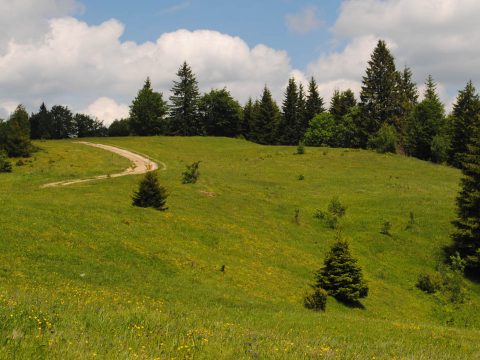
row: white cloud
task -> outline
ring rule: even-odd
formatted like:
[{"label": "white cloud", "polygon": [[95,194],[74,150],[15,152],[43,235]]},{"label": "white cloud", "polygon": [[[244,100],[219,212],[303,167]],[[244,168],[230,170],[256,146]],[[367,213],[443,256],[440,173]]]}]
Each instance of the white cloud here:
[{"label": "white cloud", "polygon": [[480,41],[480,28],[477,24],[480,13],[480,2],[473,0],[347,0],[342,3],[338,19],[331,30],[338,40],[348,41],[344,49],[325,54],[308,66],[307,72],[316,74],[322,82],[329,82],[339,77],[354,82],[360,81],[365,72],[366,65],[378,39],[385,39],[395,56],[400,69],[407,65],[413,70],[415,79],[421,86],[428,74],[432,74],[434,78],[439,84],[440,96],[449,108],[457,90],[464,87],[465,83],[470,79],[477,83],[480,81],[478,70],[480,66],[480,49],[474,45]]},{"label": "white cloud", "polygon": [[287,28],[291,31],[302,34],[307,33],[321,27],[323,25],[323,21],[318,18],[316,8],[314,7],[307,7],[296,14],[290,14],[285,17],[285,21]]},{"label": "white cloud", "polygon": [[124,104],[118,104],[115,100],[105,97],[101,97],[88,106],[87,108],[79,112],[90,115],[100,120],[107,126],[111,124],[115,120],[129,117],[129,106]]},{"label": "white cloud", "polygon": [[[269,86],[277,99],[281,98],[285,82],[293,70],[287,53],[261,45],[250,48],[242,39],[208,30],[187,31],[183,30],[163,34],[154,42],[137,43],[120,41],[124,28],[123,24],[113,19],[96,26],[91,26],[72,17],[63,17],[50,20],[48,29],[37,42],[10,41],[4,55],[0,54],[0,90],[0,102],[13,101],[25,103],[31,110],[35,110],[43,100],[47,105],[60,104],[67,105],[74,109],[84,109],[94,105],[106,105],[105,99],[97,100],[102,97],[113,99],[119,104],[129,104],[148,75],[155,89],[163,92],[167,99],[177,70],[183,61],[187,61],[198,76],[201,90],[226,86],[241,101],[260,94],[265,83]],[[110,103],[109,107],[116,111],[120,108]],[[95,116],[111,116],[94,111]],[[2,98],[2,94],[8,94],[8,99]]]}]

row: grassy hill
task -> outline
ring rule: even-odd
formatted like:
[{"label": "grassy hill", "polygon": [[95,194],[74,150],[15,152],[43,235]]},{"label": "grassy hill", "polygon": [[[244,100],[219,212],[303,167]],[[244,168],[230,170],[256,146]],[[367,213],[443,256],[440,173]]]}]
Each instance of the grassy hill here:
[{"label": "grassy hill", "polygon": [[[15,168],[13,174],[0,174],[0,358],[113,358],[120,359],[209,358],[278,358],[377,359],[388,358],[443,359],[480,358],[480,284],[467,283],[469,295],[465,304],[458,306],[444,303],[434,295],[426,295],[414,286],[420,272],[434,269],[439,262],[441,246],[448,244],[460,171],[400,156],[345,149],[308,148],[306,155],[295,155],[293,147],[266,147],[239,140],[216,138],[130,138],[90,139],[143,153],[167,165],[159,180],[170,191],[167,213],[131,207],[131,196],[142,176],[130,176],[56,188],[40,188],[45,183],[117,172],[129,166],[129,161],[108,152],[67,141],[36,142],[41,149],[27,165]],[[369,283],[370,295],[363,302],[365,309],[348,308],[329,297],[326,314],[303,309],[303,298],[336,234],[312,216],[316,209],[325,209],[333,195],[348,207],[346,216],[341,222],[343,236],[348,239]],[[196,185],[181,185],[181,173],[187,164],[200,160],[201,177]],[[392,237],[379,234],[385,220],[392,223]],[[412,210],[417,222],[413,229],[405,230]],[[300,210],[300,225],[294,222],[295,208]]]}]

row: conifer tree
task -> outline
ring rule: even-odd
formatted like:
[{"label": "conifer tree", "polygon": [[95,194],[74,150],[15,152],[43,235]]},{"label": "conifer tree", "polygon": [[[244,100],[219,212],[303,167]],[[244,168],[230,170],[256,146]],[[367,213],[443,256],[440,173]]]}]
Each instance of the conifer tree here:
[{"label": "conifer tree", "polygon": [[51,123],[50,138],[55,139],[62,139],[67,138],[75,134],[75,132],[72,112],[66,106],[56,105],[50,109]]},{"label": "conifer tree", "polygon": [[316,277],[316,287],[326,290],[330,296],[334,297],[341,301],[349,303],[355,303],[368,295],[368,287],[363,278],[361,269],[358,265],[356,259],[351,255],[348,243],[338,238],[335,244],[334,244],[324,260],[324,267],[317,272]]},{"label": "conifer tree", "polygon": [[252,130],[252,134],[255,141],[261,144],[276,144],[276,131],[280,116],[280,112],[278,107],[272,97],[270,90],[265,86],[261,100],[254,107],[254,118]]},{"label": "conifer tree", "polygon": [[297,111],[297,128],[296,132],[297,134],[297,139],[295,139],[295,143],[301,142],[309,126],[309,121],[312,120],[308,118],[307,111],[307,106],[304,88],[302,83],[300,83],[298,92]]},{"label": "conifer tree", "polygon": [[146,173],[144,179],[140,182],[138,191],[134,193],[133,198],[133,205],[139,207],[143,207],[145,208],[150,207],[160,211],[164,211],[168,209],[165,205],[166,205],[166,200],[168,196],[167,192],[165,188],[159,185],[158,177],[156,172],[151,171]]},{"label": "conifer tree", "polygon": [[7,155],[4,150],[0,150],[0,173],[8,173],[12,172],[12,166],[10,161],[8,160]]},{"label": "conifer tree", "polygon": [[170,110],[170,132],[174,135],[191,136],[204,134],[200,121],[198,111],[198,106],[199,92],[197,80],[192,70],[188,64],[185,61],[177,72],[178,81],[174,81],[174,84],[172,88],[172,95],[170,98],[171,103]]},{"label": "conifer tree", "polygon": [[373,52],[366,71],[366,74],[363,78],[363,83],[360,95],[360,107],[362,114],[362,120],[360,124],[360,129],[363,145],[366,145],[369,136],[374,135],[385,122],[399,129],[398,119],[401,112],[399,89],[399,75],[395,67],[394,59],[384,40],[380,40]]},{"label": "conifer tree", "polygon": [[241,121],[240,130],[241,136],[242,134],[245,139],[250,139],[251,137],[251,126],[253,119],[253,110],[254,104],[252,100],[252,98],[249,98],[243,109],[243,115]]},{"label": "conifer tree", "polygon": [[451,149],[449,157],[449,162],[456,167],[461,167],[462,158],[467,151],[467,147],[471,142],[471,136],[473,132],[473,129],[480,125],[480,98],[476,91],[476,90],[471,81],[469,81],[464,89],[459,92],[453,110],[453,124],[451,144]]},{"label": "conifer tree", "polygon": [[466,261],[465,266],[466,272],[480,279],[480,135],[480,129],[477,125],[473,130],[472,140],[467,148],[467,152],[463,157],[462,170],[463,174],[463,178],[461,182],[461,190],[457,198],[457,218],[453,223],[456,229],[452,236],[454,243],[451,249],[453,253],[457,252]]},{"label": "conifer tree", "polygon": [[404,145],[406,140],[405,138],[408,125],[408,120],[413,110],[418,103],[418,90],[416,85],[412,79],[413,74],[409,67],[405,67],[403,71],[399,75],[400,106],[401,110],[399,116],[399,126],[398,130],[399,138],[402,148]]},{"label": "conifer tree", "polygon": [[356,106],[356,100],[353,91],[349,89],[345,91],[340,92],[339,90],[335,90],[331,100],[330,107],[329,111],[331,115],[333,115],[338,125],[344,116],[349,113],[350,109]]},{"label": "conifer tree", "polygon": [[308,91],[306,103],[306,120],[307,126],[309,121],[313,119],[316,115],[325,112],[324,101],[319,95],[318,86],[313,76],[310,80],[308,87]]},{"label": "conifer tree", "polygon": [[163,98],[162,93],[154,92],[149,78],[147,78],[142,89],[140,89],[136,97],[133,101],[130,107],[130,128],[133,133],[140,136],[149,136],[166,134],[168,129],[168,125],[166,117],[167,113],[167,105]]},{"label": "conifer tree", "polygon": [[5,138],[5,149],[9,157],[29,157],[32,149],[32,145],[30,141],[30,126],[29,117],[23,105],[19,105],[9,119],[7,123]]},{"label": "conifer tree", "polygon": [[51,139],[51,132],[52,122],[51,115],[44,103],[42,103],[38,113],[33,114],[30,118],[31,135],[31,139]]},{"label": "conifer tree", "polygon": [[282,108],[283,112],[278,125],[278,136],[277,138],[279,143],[285,145],[293,145],[298,143],[297,127],[298,117],[298,88],[294,78],[290,78],[285,93]]},{"label": "conifer tree", "polygon": [[409,155],[425,160],[432,160],[433,156],[432,151],[432,146],[434,138],[442,135],[446,132],[445,112],[444,107],[440,100],[436,90],[436,85],[431,76],[429,76],[426,83],[426,87],[424,95],[424,100],[414,107],[413,111],[409,119],[407,131],[406,145],[406,149]]}]

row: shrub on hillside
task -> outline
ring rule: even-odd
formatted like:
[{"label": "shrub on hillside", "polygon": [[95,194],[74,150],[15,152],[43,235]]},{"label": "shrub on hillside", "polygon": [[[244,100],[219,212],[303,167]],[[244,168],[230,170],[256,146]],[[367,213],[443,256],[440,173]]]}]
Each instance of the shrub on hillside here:
[{"label": "shrub on hillside", "polygon": [[419,275],[418,280],[416,286],[421,290],[427,293],[432,294],[442,289],[444,280],[441,274],[437,272],[432,272],[428,273],[423,273]]},{"label": "shrub on hillside", "polygon": [[185,184],[192,184],[196,183],[198,179],[200,174],[199,171],[199,167],[200,161],[197,161],[187,166],[187,168],[182,174],[182,183]]},{"label": "shrub on hillside", "polygon": [[331,214],[336,216],[340,218],[344,216],[346,212],[346,206],[345,206],[340,202],[338,197],[335,197],[331,199],[331,200],[328,207],[328,210]]},{"label": "shrub on hillside", "polygon": [[297,147],[296,152],[297,155],[301,155],[305,154],[305,147],[303,142],[300,142]]},{"label": "shrub on hillside", "polygon": [[168,196],[167,192],[165,188],[159,185],[158,178],[156,172],[147,172],[144,178],[141,182],[139,186],[139,190],[134,193],[133,200],[133,205],[136,206],[145,208],[150,207],[160,211],[164,211],[168,209],[165,205],[166,205],[166,200]]},{"label": "shrub on hillside", "polygon": [[0,151],[0,173],[7,173],[12,172],[12,165],[11,165],[10,161],[8,161],[6,153],[4,151]]},{"label": "shrub on hillside", "polygon": [[375,150],[380,153],[395,153],[396,151],[397,138],[397,134],[394,126],[384,123],[375,135],[371,136],[368,142],[368,147]]},{"label": "shrub on hillside", "polygon": [[328,295],[327,291],[321,288],[318,288],[314,287],[314,289],[312,293],[308,295],[304,298],[304,304],[305,308],[317,311],[325,311],[326,307],[327,299]]},{"label": "shrub on hillside", "polygon": [[339,219],[345,215],[346,211],[346,207],[339,201],[338,197],[333,197],[328,206],[327,211],[319,210],[317,209],[314,215],[314,217],[323,221],[328,227],[333,229],[337,228]]}]

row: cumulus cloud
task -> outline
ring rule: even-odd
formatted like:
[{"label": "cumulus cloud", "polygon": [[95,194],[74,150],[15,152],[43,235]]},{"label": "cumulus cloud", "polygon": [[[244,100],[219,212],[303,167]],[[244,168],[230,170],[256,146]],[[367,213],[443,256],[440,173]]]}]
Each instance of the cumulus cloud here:
[{"label": "cumulus cloud", "polygon": [[[113,19],[96,26],[91,26],[72,17],[50,19],[48,29],[38,41],[10,41],[4,54],[0,54],[0,87],[8,97],[0,95],[0,103],[11,102],[23,102],[32,110],[45,100],[48,104],[65,104],[77,111],[90,108],[90,113],[104,120],[110,121],[112,114],[123,114],[124,106],[107,102],[105,98],[115,99],[118,104],[129,104],[148,75],[151,79],[154,88],[164,93],[167,99],[177,70],[183,61],[188,61],[197,76],[202,91],[225,86],[243,102],[250,96],[260,94],[265,82],[276,97],[280,99],[286,81],[293,70],[287,53],[260,44],[251,48],[241,38],[207,30],[188,31],[182,30],[163,34],[154,42],[137,43],[120,40],[124,30],[123,24]],[[113,111],[99,112],[100,106],[106,106]]]},{"label": "cumulus cloud", "polygon": [[118,104],[115,100],[105,97],[101,97],[88,106],[88,107],[80,112],[82,113],[90,115],[104,122],[105,125],[110,125],[114,120],[118,119],[127,118],[129,115],[129,106],[124,104]]},{"label": "cumulus cloud", "polygon": [[407,65],[413,69],[415,79],[420,85],[430,73],[439,84],[440,93],[443,101],[450,107],[457,90],[463,87],[469,78],[478,83],[478,69],[480,65],[480,48],[474,46],[480,39],[480,28],[477,24],[480,13],[480,2],[473,0],[349,0],[342,3],[338,19],[331,30],[336,38],[348,43],[344,49],[323,55],[316,61],[309,65],[308,71],[318,75],[320,79],[328,82],[337,77],[343,77],[351,81],[360,81],[365,69],[367,60],[378,39],[385,39],[396,58],[398,68]]},{"label": "cumulus cloud", "polygon": [[291,31],[302,34],[307,33],[321,27],[323,25],[323,21],[319,18],[318,19],[316,8],[312,7],[306,7],[298,13],[294,14],[290,14],[285,17],[285,21],[287,28]]}]

